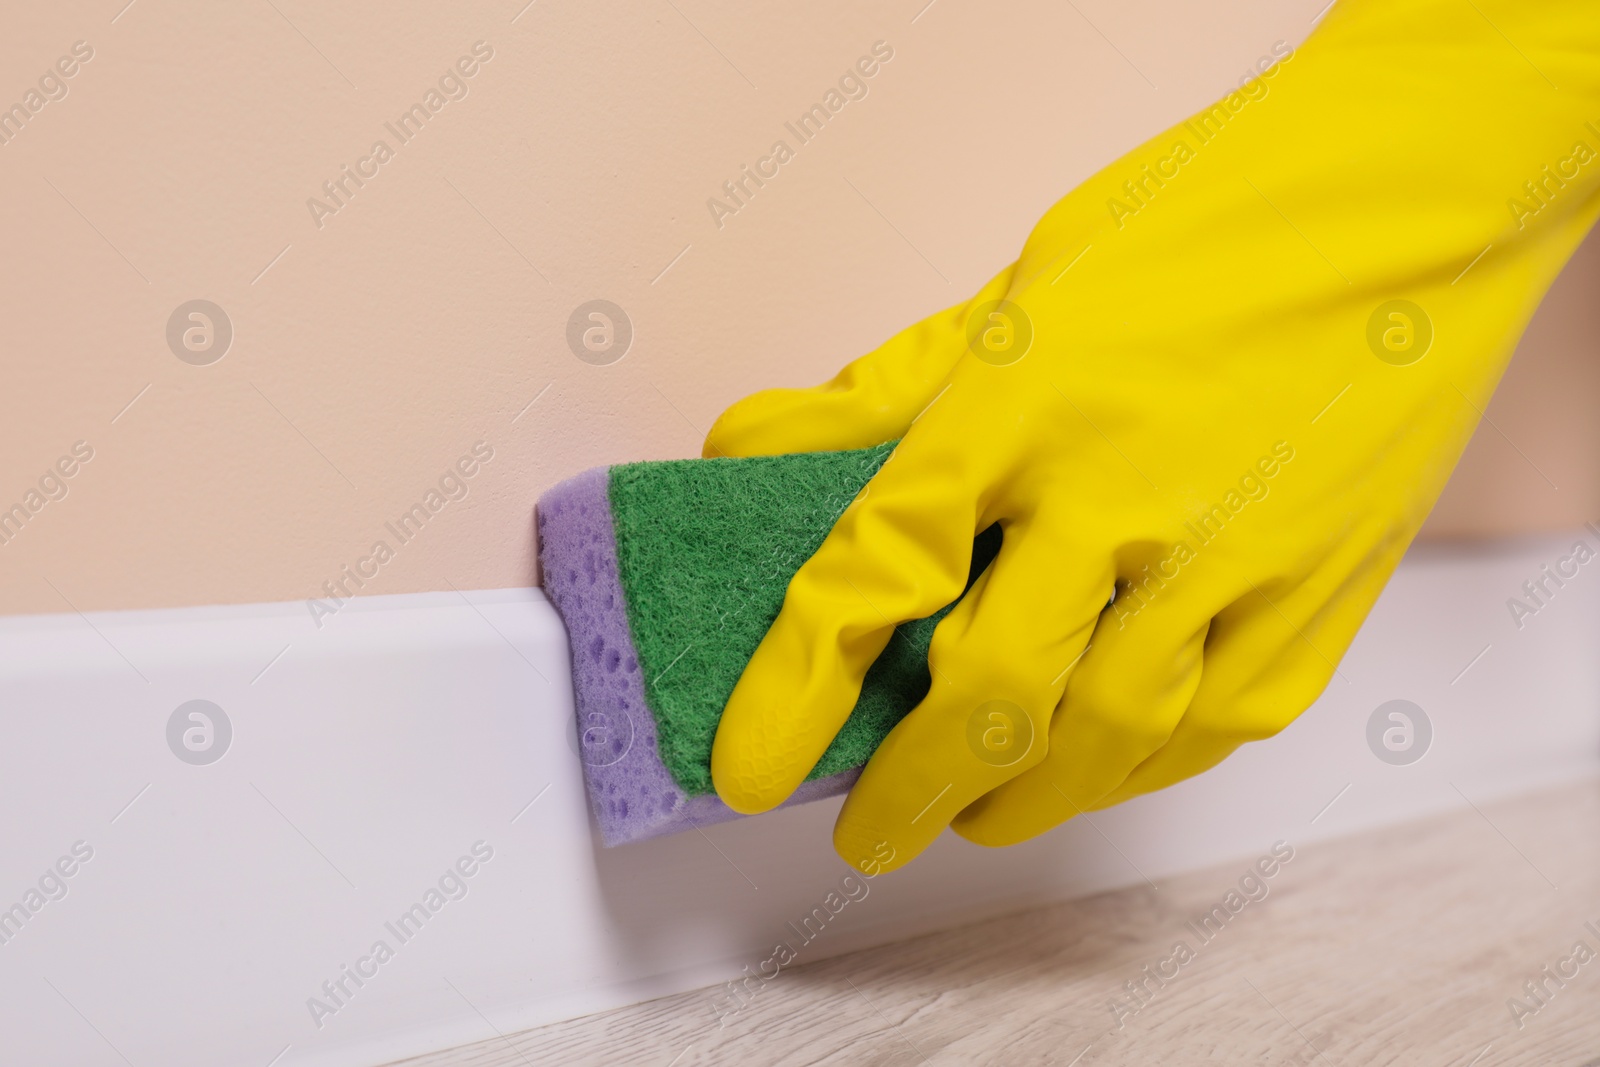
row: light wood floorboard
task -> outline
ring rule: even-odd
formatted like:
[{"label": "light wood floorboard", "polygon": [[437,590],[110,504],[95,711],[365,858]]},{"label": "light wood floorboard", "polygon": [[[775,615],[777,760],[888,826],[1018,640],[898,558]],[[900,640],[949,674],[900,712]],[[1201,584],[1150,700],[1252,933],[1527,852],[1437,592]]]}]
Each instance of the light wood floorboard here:
[{"label": "light wood floorboard", "polygon": [[[1600,956],[1589,962],[1518,1026],[1507,1004],[1539,970],[1568,957],[1579,939],[1600,954],[1600,892],[1600,782],[1548,791],[1345,839],[1305,846],[1268,881],[1269,896],[1244,906],[1209,943],[1185,923],[1220,902],[1248,870],[1249,859],[1147,886],[1113,892],[811,964],[787,968],[719,1029],[709,1006],[714,990],[686,993],[404,1061],[405,1067],[525,1067],[529,1064],[633,1064],[670,1067],[736,1064],[742,1067],[910,1067],[914,1065],[1050,1064],[1081,1067],[1212,1063],[1341,1067],[1393,1064],[1492,1067],[1600,1064]],[[1109,1004],[1183,940],[1195,956],[1119,1025]]]}]

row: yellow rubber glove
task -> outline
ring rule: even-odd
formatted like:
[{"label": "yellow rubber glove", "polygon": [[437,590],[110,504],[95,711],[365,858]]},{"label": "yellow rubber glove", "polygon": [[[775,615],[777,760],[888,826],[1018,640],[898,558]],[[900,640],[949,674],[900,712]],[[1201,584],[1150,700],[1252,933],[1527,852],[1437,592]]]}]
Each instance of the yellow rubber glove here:
[{"label": "yellow rubber glove", "polygon": [[775,807],[802,781],[853,707],[864,674],[900,622],[931,614],[962,592],[975,533],[1000,522],[1004,547],[932,640],[932,690],[880,746],[841,810],[833,841],[846,861],[872,875],[910,861],[949,824],[971,841],[998,846],[1035,836],[1080,812],[1163,787],[1215,765],[1243,742],[1274,735],[1317,697],[1448,478],[1537,303],[1600,212],[1600,10],[1593,0],[1339,0],[1310,40],[1237,94],[1146,142],[1063,198],[1038,224],[1017,260],[968,302],[916,324],[817,389],[765,391],[732,407],[710,431],[706,454],[752,455],[901,443],[790,586],[781,613],[731,694],[711,761],[719,796],[745,814]]}]

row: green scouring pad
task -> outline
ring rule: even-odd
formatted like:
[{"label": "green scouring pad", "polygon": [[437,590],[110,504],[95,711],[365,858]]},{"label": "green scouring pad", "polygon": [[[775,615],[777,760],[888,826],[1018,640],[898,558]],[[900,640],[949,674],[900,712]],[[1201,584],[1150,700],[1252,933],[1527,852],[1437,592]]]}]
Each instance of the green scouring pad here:
[{"label": "green scouring pad", "polygon": [[[637,463],[592,469],[547,491],[536,509],[545,591],[565,621],[571,645],[578,741],[591,802],[604,843],[611,846],[737,817],[714,793],[709,762],[719,718],[739,676],[780,609],[789,579],[820,545],[838,517],[893,451],[893,443],[857,451]],[[845,792],[880,741],[925,695],[931,682],[926,659],[933,630],[948,608],[931,617],[903,624],[867,675],[858,702],[844,726],[792,799],[791,804]],[[976,539],[969,585],[999,550],[1000,532],[996,525]]]}]

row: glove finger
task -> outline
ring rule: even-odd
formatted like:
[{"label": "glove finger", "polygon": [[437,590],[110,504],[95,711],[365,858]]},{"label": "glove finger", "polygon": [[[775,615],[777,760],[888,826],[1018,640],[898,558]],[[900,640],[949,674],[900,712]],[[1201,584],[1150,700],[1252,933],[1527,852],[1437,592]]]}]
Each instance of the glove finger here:
[{"label": "glove finger", "polygon": [[[1133,770],[1125,781],[1093,806],[1106,807],[1191,777],[1221,762],[1241,744],[1273,736],[1309,707],[1322,693],[1403,553],[1403,547],[1342,566],[1336,561],[1286,593],[1267,586],[1251,590],[1217,616],[1206,651],[1205,674],[1191,704],[1166,744]],[[1347,552],[1355,556],[1358,546],[1352,542]]]},{"label": "glove finger", "polygon": [[848,364],[831,381],[806,389],[767,389],[738,401],[720,416],[709,431],[702,450],[705,457],[775,455],[797,452],[866,448],[902,437],[913,421],[940,393],[952,368],[966,350],[966,320],[973,305],[1005,294],[1014,268],[1008,267],[970,300],[932,315],[900,332],[872,352]]},{"label": "glove finger", "polygon": [[746,814],[767,810],[785,800],[820,758],[856,703],[864,674],[902,622],[929,616],[960,596],[968,578],[982,486],[991,483],[995,452],[971,449],[954,426],[933,425],[933,415],[911,432],[841,517],[818,550],[791,579],[781,611],[736,684],[721,719],[713,747],[712,774],[718,794],[735,810]]},{"label": "glove finger", "polygon": [[989,846],[1011,845],[1044,832],[1086,809],[1118,785],[1169,737],[1199,684],[1211,609],[1199,598],[1197,589],[1181,590],[1177,579],[1157,588],[1159,576],[1138,590],[1119,588],[1118,601],[1101,615],[1088,649],[1071,674],[1050,724],[1048,753],[1039,765],[976,800],[953,820],[952,827],[966,839]]},{"label": "glove finger", "polygon": [[923,851],[967,804],[1044,760],[1050,716],[1061,694],[1067,669],[1087,643],[1115,578],[1109,551],[1072,537],[1071,525],[1036,517],[1004,522],[1004,542],[998,557],[935,631],[929,658],[933,684],[924,700],[900,722],[877,749],[844,804],[834,831],[835,850],[852,866],[873,875],[902,866]]}]

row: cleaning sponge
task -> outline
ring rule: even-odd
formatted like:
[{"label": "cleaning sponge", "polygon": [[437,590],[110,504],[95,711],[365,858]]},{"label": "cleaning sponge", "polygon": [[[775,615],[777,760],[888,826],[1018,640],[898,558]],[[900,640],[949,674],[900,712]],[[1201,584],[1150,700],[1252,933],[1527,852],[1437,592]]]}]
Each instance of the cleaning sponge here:
[{"label": "cleaning sponge", "polygon": [[[639,463],[592,469],[547,491],[536,509],[545,589],[569,629],[579,743],[591,804],[605,845],[616,845],[737,817],[713,792],[710,754],[721,712],[741,672],[779,611],[789,579],[816,550],[846,507],[892,452],[893,443],[859,451]],[[949,607],[929,618],[903,624],[866,677],[857,706],[790,804],[845,792],[884,735],[926,694],[930,681],[926,658],[934,627]],[[975,542],[972,575],[979,574],[999,549],[1000,529],[994,526]]]}]

